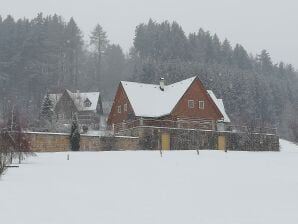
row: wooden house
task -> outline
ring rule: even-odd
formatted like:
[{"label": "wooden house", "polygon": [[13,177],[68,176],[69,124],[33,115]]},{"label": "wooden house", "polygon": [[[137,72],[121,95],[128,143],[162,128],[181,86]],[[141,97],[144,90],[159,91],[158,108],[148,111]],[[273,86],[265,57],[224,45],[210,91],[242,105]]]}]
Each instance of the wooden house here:
[{"label": "wooden house", "polygon": [[[199,78],[196,76],[170,85],[165,85],[164,80],[161,78],[159,85],[130,82],[123,81],[119,84],[107,123],[110,125],[141,119],[150,119],[154,123],[153,121],[171,121],[192,124],[196,124],[197,121],[200,125],[206,122],[210,124],[207,129],[217,130],[217,124],[231,122],[225,110],[223,102],[221,99],[217,99],[214,93],[210,90],[206,90]],[[176,124],[180,127],[180,123]]]},{"label": "wooden house", "polygon": [[62,123],[70,123],[75,113],[77,115],[80,125],[92,126],[97,127],[100,121],[100,116],[102,112],[102,105],[101,101],[100,92],[78,92],[74,93],[66,89],[63,93],[57,94],[48,94],[53,104],[56,116],[58,121]]}]

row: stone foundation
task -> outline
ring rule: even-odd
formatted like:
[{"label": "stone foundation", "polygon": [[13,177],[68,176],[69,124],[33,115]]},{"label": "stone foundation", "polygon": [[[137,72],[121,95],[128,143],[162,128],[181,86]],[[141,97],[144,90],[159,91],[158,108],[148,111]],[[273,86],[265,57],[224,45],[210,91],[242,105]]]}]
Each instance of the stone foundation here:
[{"label": "stone foundation", "polygon": [[225,150],[248,151],[279,151],[279,137],[276,135],[260,133],[231,132],[222,132],[202,130],[171,128],[143,127],[136,127],[119,133],[119,134],[129,136],[139,136],[142,149],[152,150],[161,148],[161,133],[165,132],[170,134],[170,150],[185,150],[208,149],[215,150],[219,149],[219,140],[220,136],[224,137],[225,146]]}]

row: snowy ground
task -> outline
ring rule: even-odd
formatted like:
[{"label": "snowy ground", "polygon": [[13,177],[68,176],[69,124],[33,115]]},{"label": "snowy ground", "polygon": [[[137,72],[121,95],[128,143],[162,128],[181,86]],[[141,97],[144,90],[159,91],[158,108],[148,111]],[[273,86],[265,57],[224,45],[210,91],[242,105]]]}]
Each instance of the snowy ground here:
[{"label": "snowy ground", "polygon": [[0,181],[0,223],[13,224],[89,224],[97,223],[106,224],[124,223],[129,224],[219,224],[263,224],[298,223],[298,146],[282,140],[282,152],[238,152],[202,151],[198,157],[195,151],[166,152],[161,159],[159,152],[79,152],[70,154],[70,161],[66,161],[66,153],[44,153],[29,159],[19,168],[10,168]]}]

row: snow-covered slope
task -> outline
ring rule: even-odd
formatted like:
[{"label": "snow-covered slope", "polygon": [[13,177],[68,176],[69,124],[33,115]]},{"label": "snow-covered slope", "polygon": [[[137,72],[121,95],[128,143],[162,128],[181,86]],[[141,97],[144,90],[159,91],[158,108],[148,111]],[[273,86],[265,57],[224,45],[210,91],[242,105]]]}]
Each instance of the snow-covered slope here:
[{"label": "snow-covered slope", "polygon": [[281,145],[280,150],[283,152],[298,152],[298,145],[292,142],[282,139],[280,139],[280,147]]},{"label": "snow-covered slope", "polygon": [[19,168],[10,168],[0,181],[0,223],[11,224],[73,224],[92,223],[113,224],[119,223],[136,224],[157,224],[162,223],[179,224],[183,223],[192,224],[217,224],[221,223],[230,224],[278,224],[282,223],[298,224],[298,146],[282,140],[282,152],[239,152],[201,151],[199,156],[193,151],[186,151],[166,152],[161,159],[159,152],[138,151],[134,152],[86,152],[70,153],[70,160],[66,161],[67,153],[45,153],[29,159]]}]

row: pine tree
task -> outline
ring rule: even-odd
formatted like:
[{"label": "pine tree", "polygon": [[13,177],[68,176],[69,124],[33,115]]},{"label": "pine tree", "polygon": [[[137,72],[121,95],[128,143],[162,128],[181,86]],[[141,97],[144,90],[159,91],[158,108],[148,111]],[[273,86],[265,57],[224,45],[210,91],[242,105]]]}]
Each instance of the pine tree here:
[{"label": "pine tree", "polygon": [[95,80],[97,81],[97,85],[101,87],[102,86],[101,82],[102,76],[101,71],[102,73],[102,58],[105,51],[108,45],[108,42],[106,33],[103,29],[98,23],[91,33],[90,40],[90,44],[94,49],[93,54],[94,52],[95,60],[95,69],[96,67],[95,76],[96,74]]},{"label": "pine tree", "polygon": [[70,138],[70,142],[71,150],[74,151],[79,151],[80,147],[80,138],[79,127],[77,119],[77,116],[75,115],[74,114],[71,128]]},{"label": "pine tree", "polygon": [[234,65],[239,67],[241,69],[250,69],[251,67],[251,63],[249,59],[249,57],[246,51],[243,46],[239,45],[241,44],[236,44],[235,49],[234,47],[233,58]]},{"label": "pine tree", "polygon": [[46,96],[43,101],[40,114],[40,118],[41,120],[49,122],[51,125],[53,122],[54,114],[54,110],[52,100],[50,98],[48,92]]},{"label": "pine tree", "polygon": [[271,72],[273,67],[272,68],[272,63],[271,58],[269,54],[266,50],[262,50],[260,54],[257,56],[257,60],[258,60],[262,68],[262,71],[265,73]]},{"label": "pine tree", "polygon": [[221,55],[223,63],[227,64],[225,65],[230,65],[232,62],[232,58],[233,50],[231,46],[229,41],[226,39],[225,39],[222,44],[221,49]]},{"label": "pine tree", "polygon": [[101,89],[100,90],[103,94],[105,96],[105,100],[108,97],[112,98],[114,96],[114,92],[111,91],[111,88],[116,89],[118,85],[121,80],[124,80],[128,77],[124,77],[125,65],[126,67],[125,60],[125,56],[120,46],[119,45],[115,45],[111,44],[113,45],[108,45],[103,58],[102,69],[103,73],[102,77],[103,79],[102,83],[103,85]]},{"label": "pine tree", "polygon": [[65,46],[66,44],[66,52],[67,62],[68,62],[66,66],[69,73],[68,81],[69,87],[73,88],[74,89],[78,89],[79,68],[79,57],[82,51],[82,47],[83,43],[81,30],[79,28],[73,18],[71,18],[66,27],[65,35],[66,41]]}]

